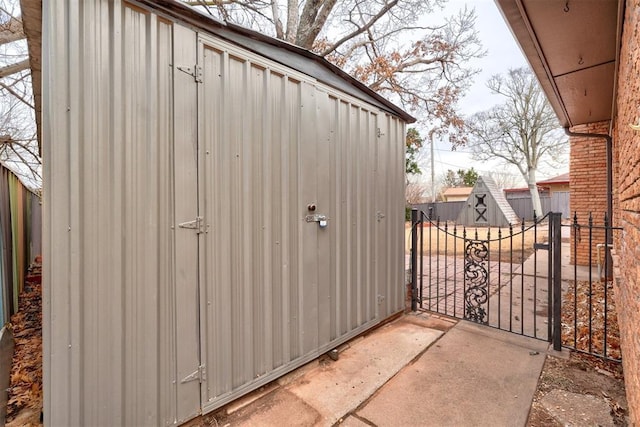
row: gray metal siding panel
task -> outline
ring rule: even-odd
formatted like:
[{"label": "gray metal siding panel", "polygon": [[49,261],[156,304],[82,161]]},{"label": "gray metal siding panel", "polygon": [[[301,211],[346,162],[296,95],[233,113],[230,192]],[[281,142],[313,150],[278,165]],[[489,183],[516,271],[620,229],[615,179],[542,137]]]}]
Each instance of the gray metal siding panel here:
[{"label": "gray metal siding panel", "polygon": [[[158,21],[155,16],[122,6],[120,2],[56,2],[45,7],[46,72],[45,89],[45,222],[45,313],[45,414],[47,423],[53,425],[124,424],[152,425],[173,417],[167,396],[172,377],[170,343],[164,339],[167,312],[159,308],[169,306],[170,229],[169,206],[165,195],[169,193],[170,119],[170,70],[171,26]],[[113,30],[102,23],[113,24]]]}]

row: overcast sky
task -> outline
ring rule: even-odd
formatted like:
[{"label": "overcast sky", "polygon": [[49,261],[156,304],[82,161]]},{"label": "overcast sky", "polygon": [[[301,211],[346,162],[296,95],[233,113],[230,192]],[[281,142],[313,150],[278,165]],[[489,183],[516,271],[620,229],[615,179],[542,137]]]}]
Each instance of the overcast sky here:
[{"label": "overcast sky", "polygon": [[[492,75],[505,73],[508,69],[529,66],[504,20],[494,0],[450,0],[444,12],[448,16],[465,7],[475,8],[477,17],[476,26],[480,39],[487,54],[484,58],[474,61],[473,67],[482,69],[468,93],[461,101],[459,105],[463,115],[470,115],[487,109],[501,101],[499,96],[491,94],[486,86],[486,82]],[[447,143],[442,142],[435,145],[435,170],[436,178],[445,173],[447,169],[466,169],[472,166],[481,173],[490,170],[503,170],[495,165],[479,164],[474,162],[465,152],[464,146],[460,148],[455,152],[451,152],[451,146]],[[422,181],[430,183],[430,166],[428,157],[424,159]],[[543,179],[549,175],[556,175],[565,171],[540,171],[538,179]],[[517,168],[504,170],[519,176]]]}]

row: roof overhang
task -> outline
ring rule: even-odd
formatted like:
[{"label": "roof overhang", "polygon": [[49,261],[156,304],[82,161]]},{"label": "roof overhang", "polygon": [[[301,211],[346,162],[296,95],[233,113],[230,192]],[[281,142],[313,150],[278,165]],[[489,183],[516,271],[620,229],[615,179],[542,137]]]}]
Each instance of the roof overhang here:
[{"label": "roof overhang", "polygon": [[610,120],[614,117],[616,77],[624,3],[620,0],[495,0],[513,34],[520,46],[560,121],[564,127]]}]

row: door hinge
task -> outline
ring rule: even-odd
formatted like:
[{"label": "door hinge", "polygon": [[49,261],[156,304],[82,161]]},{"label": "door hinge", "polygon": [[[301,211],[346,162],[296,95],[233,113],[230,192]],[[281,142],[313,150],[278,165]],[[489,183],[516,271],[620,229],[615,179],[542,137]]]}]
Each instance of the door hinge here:
[{"label": "door hinge", "polygon": [[208,226],[205,222],[203,217],[199,216],[194,220],[178,224],[179,228],[192,229],[197,230],[197,234],[208,233]]},{"label": "door hinge", "polygon": [[200,365],[196,371],[190,374],[181,380],[181,383],[185,383],[198,380],[201,383],[205,381],[206,381],[206,369],[205,365]]},{"label": "door hinge", "polygon": [[194,78],[196,83],[202,83],[203,81],[203,73],[202,66],[195,64],[197,65],[191,66],[178,66],[177,69],[190,75]]}]

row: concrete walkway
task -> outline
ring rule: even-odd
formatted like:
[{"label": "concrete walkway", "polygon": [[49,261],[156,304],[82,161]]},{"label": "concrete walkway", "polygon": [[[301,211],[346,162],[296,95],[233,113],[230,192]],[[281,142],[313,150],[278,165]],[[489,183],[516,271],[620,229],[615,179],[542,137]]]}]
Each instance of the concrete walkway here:
[{"label": "concrete walkway", "polygon": [[325,357],[285,377],[260,393],[255,393],[209,419],[210,425],[227,426],[329,426],[335,425],[360,426],[523,426],[526,421],[548,346],[545,342],[465,322],[457,322],[424,314],[408,314],[342,347],[337,362]]}]

